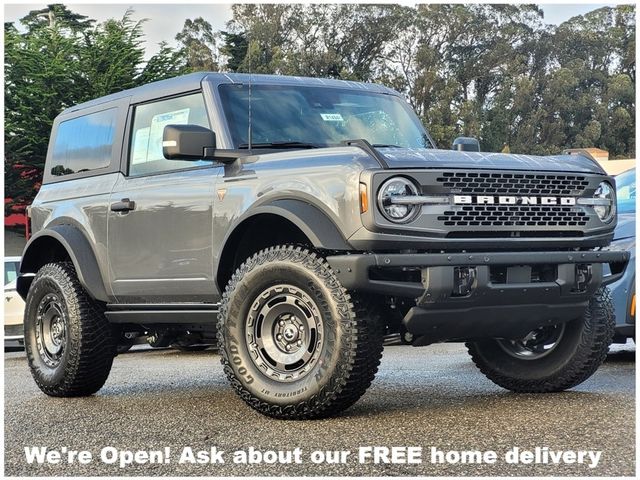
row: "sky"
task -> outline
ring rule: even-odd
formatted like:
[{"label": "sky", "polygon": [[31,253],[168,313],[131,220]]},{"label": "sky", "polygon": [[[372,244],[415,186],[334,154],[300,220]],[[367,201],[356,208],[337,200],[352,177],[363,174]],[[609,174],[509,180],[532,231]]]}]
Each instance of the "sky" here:
[{"label": "sky", "polygon": [[[226,22],[231,19],[231,4],[216,3],[196,4],[180,4],[172,3],[156,4],[148,3],[132,4],[126,3],[92,4],[74,3],[69,2],[70,9],[101,22],[109,18],[121,18],[128,6],[134,10],[134,19],[148,19],[143,28],[146,36],[146,53],[147,59],[158,51],[157,45],[162,41],[166,41],[171,45],[175,45],[174,37],[181,29],[186,19],[201,16],[212,24],[214,30],[224,29]],[[612,4],[586,3],[576,4],[541,4],[545,23],[556,25],[577,15],[581,15],[595,9]],[[4,11],[4,21],[17,21],[30,11],[45,8],[45,4],[16,3],[12,4],[5,4]]]},{"label": "sky", "polygon": [[[201,16],[211,24],[214,30],[224,29],[226,22],[231,19],[231,4],[190,4],[186,3],[160,4],[111,3],[107,4],[74,4],[68,4],[69,9],[76,12],[101,22],[111,18],[121,18],[129,6],[134,10],[133,18],[137,20],[148,19],[143,26],[146,42],[146,57],[148,58],[158,51],[157,45],[163,40],[175,47],[175,35],[182,29],[184,22],[187,18],[191,19]],[[5,4],[4,10],[5,22],[18,20],[26,15],[30,11],[45,8],[47,4]],[[62,0],[57,3],[67,3]]]}]

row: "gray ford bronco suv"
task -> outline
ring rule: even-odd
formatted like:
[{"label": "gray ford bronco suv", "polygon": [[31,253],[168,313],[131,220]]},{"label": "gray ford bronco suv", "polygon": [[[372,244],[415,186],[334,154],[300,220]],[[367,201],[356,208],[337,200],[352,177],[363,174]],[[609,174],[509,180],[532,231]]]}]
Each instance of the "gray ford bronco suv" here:
[{"label": "gray ford bronco suv", "polygon": [[[81,396],[96,393],[106,381],[123,332],[217,335],[224,370],[238,395],[260,413],[279,418],[300,419],[330,416],[354,404],[370,385],[379,366],[385,333],[401,332],[404,340],[418,346],[445,341],[465,341],[475,365],[494,383],[517,392],[555,392],[573,387],[592,375],[604,359],[614,331],[613,309],[606,285],[623,275],[629,254],[607,250],[616,222],[615,182],[591,159],[578,155],[538,157],[480,152],[476,139],[458,138],[450,151],[439,149],[399,93],[379,85],[309,78],[212,73],[195,73],[107,96],[65,110],[54,120],[42,186],[29,212],[34,234],[24,252],[17,289],[26,300],[25,333],[27,356],[34,379],[42,391],[51,396]],[[603,264],[609,264],[610,275],[603,276]]]}]

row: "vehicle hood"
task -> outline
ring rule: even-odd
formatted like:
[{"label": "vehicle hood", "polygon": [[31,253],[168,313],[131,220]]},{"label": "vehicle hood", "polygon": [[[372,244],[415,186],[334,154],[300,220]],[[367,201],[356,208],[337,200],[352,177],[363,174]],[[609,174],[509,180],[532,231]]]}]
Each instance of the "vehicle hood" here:
[{"label": "vehicle hood", "polygon": [[596,161],[580,155],[533,156],[529,155],[476,152],[465,152],[450,150],[428,149],[392,148],[377,148],[386,158],[390,168],[441,168],[464,169],[502,169],[532,171],[549,171],[606,174]]},{"label": "vehicle hood", "polygon": [[614,232],[614,240],[617,240],[631,237],[635,237],[635,214],[619,214],[618,217],[617,225]]}]

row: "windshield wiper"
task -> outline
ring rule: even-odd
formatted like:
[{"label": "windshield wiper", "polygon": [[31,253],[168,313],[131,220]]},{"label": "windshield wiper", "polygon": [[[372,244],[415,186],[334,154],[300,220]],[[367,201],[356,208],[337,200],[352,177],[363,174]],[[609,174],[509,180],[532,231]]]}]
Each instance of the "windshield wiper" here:
[{"label": "windshield wiper", "polygon": [[373,144],[372,146],[375,148],[403,148],[399,146],[391,144]]},{"label": "windshield wiper", "polygon": [[[287,148],[303,149],[320,148],[320,146],[315,144],[303,142],[291,141],[277,141],[273,142],[253,143],[251,145],[251,149],[289,149]],[[239,149],[248,149],[250,144],[244,143],[238,146]]]}]

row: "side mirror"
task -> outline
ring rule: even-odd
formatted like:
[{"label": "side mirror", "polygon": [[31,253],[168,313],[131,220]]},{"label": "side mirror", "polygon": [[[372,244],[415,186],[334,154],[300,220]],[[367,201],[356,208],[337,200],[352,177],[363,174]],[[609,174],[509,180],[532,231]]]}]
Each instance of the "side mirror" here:
[{"label": "side mirror", "polygon": [[462,151],[469,151],[480,152],[480,147],[479,142],[476,138],[470,137],[458,137],[453,141],[452,148],[453,150]]},{"label": "side mirror", "polygon": [[185,160],[200,160],[210,158],[210,152],[215,151],[216,139],[215,133],[209,129],[201,126],[188,124],[186,125],[168,125],[164,127],[162,144],[163,150],[163,154],[166,159]]}]

